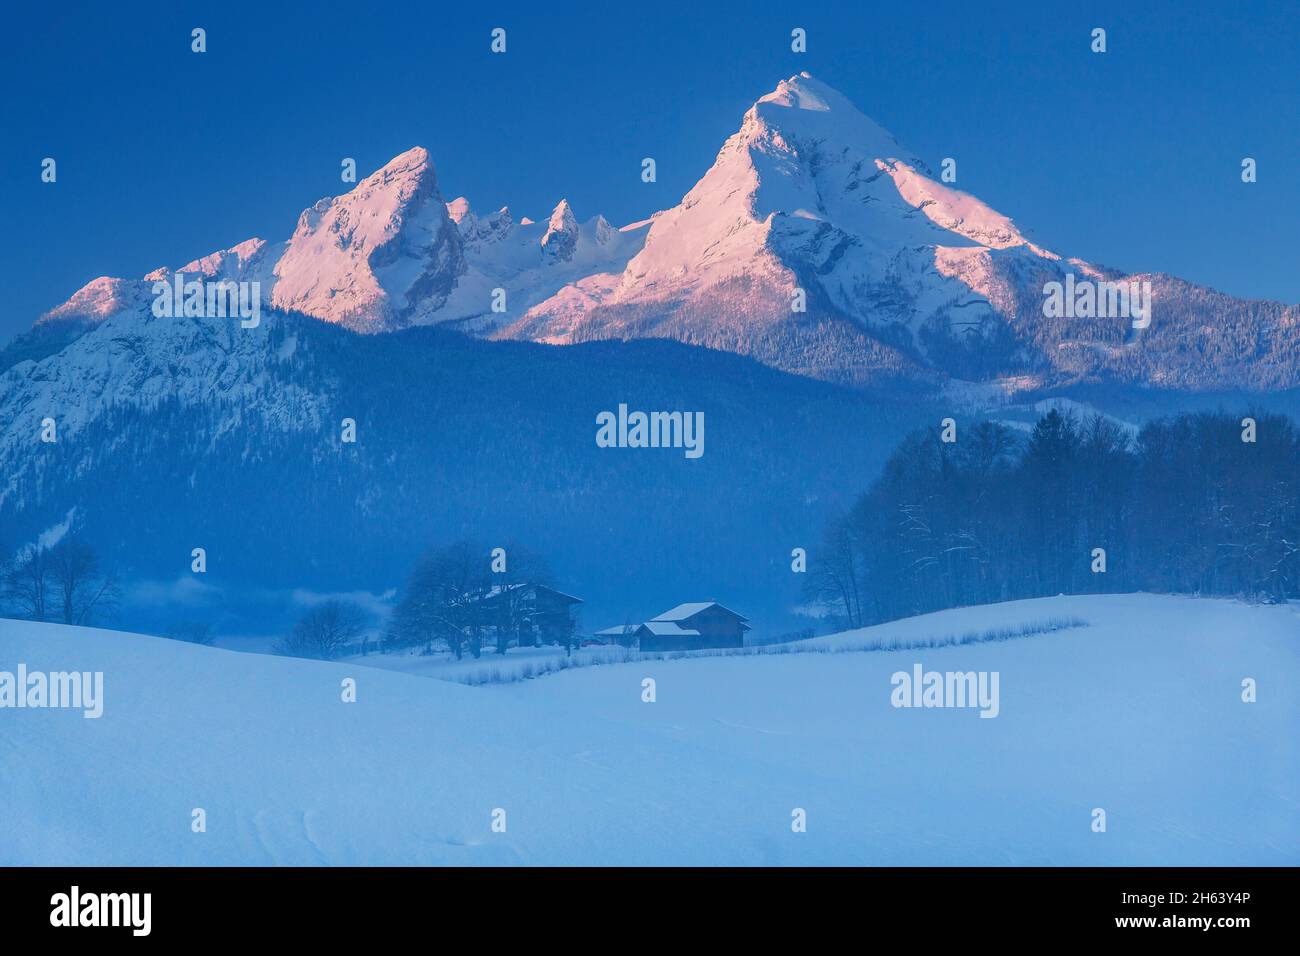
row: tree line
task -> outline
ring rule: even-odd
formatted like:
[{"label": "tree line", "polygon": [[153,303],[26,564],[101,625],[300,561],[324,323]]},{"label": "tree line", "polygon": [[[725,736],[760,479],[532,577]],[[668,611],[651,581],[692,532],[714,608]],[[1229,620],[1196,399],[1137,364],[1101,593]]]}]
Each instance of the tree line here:
[{"label": "tree line", "polygon": [[987,420],[946,436],[936,429],[914,432],[897,447],[879,479],[828,527],[810,566],[805,595],[843,626],[854,627],[945,608],[1059,594],[1135,591],[1237,596],[1274,601],[1300,596],[1300,432],[1285,415],[1197,413],[1149,422],[1137,433],[1101,415],[1082,417],[1052,409],[1026,434]]},{"label": "tree line", "polygon": [[492,550],[468,541],[430,550],[421,557],[411,573],[403,595],[393,611],[384,638],[388,650],[422,645],[431,650],[436,643],[444,645],[460,660],[467,651],[477,659],[486,647],[504,655],[511,645],[554,643],[564,646],[567,654],[576,642],[577,624],[569,614],[548,613],[537,601],[530,586],[554,586],[554,576],[544,556],[518,544]]},{"label": "tree line", "polygon": [[577,625],[566,604],[539,599],[536,587],[551,588],[555,580],[547,561],[538,553],[517,544],[491,549],[467,540],[427,550],[416,563],[382,634],[382,639],[370,645],[367,612],[353,601],[334,599],[322,602],[304,612],[289,633],[273,645],[277,654],[330,660],[371,647],[383,653],[418,647],[428,652],[443,646],[460,659],[467,653],[478,659],[486,649],[502,655],[511,647],[547,643],[562,645],[569,654],[577,642]]},{"label": "tree line", "polygon": [[0,568],[0,606],[5,614],[24,619],[87,626],[111,614],[118,606],[120,590],[116,577],[102,567],[97,552],[75,533],[69,533],[53,545],[36,544],[25,548]]}]

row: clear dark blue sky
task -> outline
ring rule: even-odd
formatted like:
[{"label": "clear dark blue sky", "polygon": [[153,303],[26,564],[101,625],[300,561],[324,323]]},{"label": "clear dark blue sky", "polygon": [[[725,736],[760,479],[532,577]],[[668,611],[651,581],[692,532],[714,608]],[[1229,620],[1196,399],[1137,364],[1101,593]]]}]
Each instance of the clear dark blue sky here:
[{"label": "clear dark blue sky", "polygon": [[[183,3],[14,6],[5,16],[0,54],[0,289],[0,339],[9,337],[96,275],[137,275],[257,236],[285,239],[303,207],[340,190],[339,160],[354,156],[363,175],[416,143],[430,148],[445,197],[468,196],[477,210],[507,205],[536,219],[566,196],[581,219],[600,211],[619,224],[673,204],[703,173],[750,103],[786,76],[805,69],[841,90],[935,167],[944,155],[958,158],[958,186],[985,199],[1048,248],[1122,268],[1164,270],[1240,295],[1300,302],[1300,3],[1237,3],[709,3],[645,3],[451,5],[438,3]],[[809,53],[791,53],[788,33],[795,25],[808,29]],[[508,29],[508,54],[489,53],[489,31]],[[1243,156],[1259,160],[1259,183],[1240,183]],[[1107,28],[1109,53],[1089,52],[1092,27]],[[643,156],[657,158],[658,184],[639,182]],[[39,182],[44,156],[58,159],[57,185]],[[190,29],[207,29],[208,53],[190,53]]]}]

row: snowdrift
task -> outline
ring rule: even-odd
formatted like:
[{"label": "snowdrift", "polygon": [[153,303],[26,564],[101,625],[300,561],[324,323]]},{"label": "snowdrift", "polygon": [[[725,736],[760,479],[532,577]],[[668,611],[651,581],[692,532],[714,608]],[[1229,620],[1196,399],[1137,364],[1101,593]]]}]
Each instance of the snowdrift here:
[{"label": "snowdrift", "polygon": [[[649,661],[576,669],[522,683],[477,687],[347,663],[329,664],[229,652],[118,632],[0,620],[0,670],[103,672],[103,716],[90,720],[74,709],[0,709],[0,865],[250,864],[996,864],[1243,865],[1300,863],[1300,616],[1294,606],[1259,607],[1221,600],[1128,595],[1044,599],[945,612],[810,642],[810,652]],[[969,709],[897,709],[891,705],[891,675],[918,665],[932,671],[998,671],[1001,700],[996,720]],[[1065,618],[1088,623],[1012,639],[893,651],[854,651],[854,645],[937,637]],[[1244,678],[1257,680],[1258,702],[1242,702]],[[1096,807],[1106,810],[1106,833],[1091,829]],[[191,830],[194,809],[206,812],[206,832]],[[806,811],[806,833],[791,830],[796,809]],[[356,682],[356,702],[341,700],[348,678]],[[655,702],[643,702],[645,679],[655,681]],[[505,833],[492,829],[497,810],[504,810]]]}]

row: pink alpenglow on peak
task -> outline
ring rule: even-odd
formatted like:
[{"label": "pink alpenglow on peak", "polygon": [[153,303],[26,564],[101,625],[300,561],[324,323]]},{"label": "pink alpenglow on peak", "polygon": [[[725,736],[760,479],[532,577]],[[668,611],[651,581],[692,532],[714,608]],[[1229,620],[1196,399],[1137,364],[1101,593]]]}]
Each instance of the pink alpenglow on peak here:
[{"label": "pink alpenglow on peak", "polygon": [[[677,204],[617,229],[599,214],[581,222],[565,199],[539,222],[502,208],[477,214],[466,196],[443,200],[428,151],[420,146],[403,152],[342,195],[322,199],[302,212],[289,240],[250,240],[192,261],[177,271],[258,284],[265,308],[299,312],[367,333],[440,323],[476,335],[567,344],[597,339],[668,338],[735,352],[790,372],[852,384],[1063,381],[1114,378],[1132,383],[1222,388],[1300,385],[1300,372],[1287,359],[1297,340],[1262,330],[1297,328],[1300,308],[1273,303],[1250,303],[1163,274],[1126,274],[1042,249],[1009,217],[957,187],[956,160],[943,159],[940,175],[837,90],[805,72],[783,79],[750,106],[696,183]],[[1066,281],[1067,272],[1097,284],[1149,279],[1153,313],[1139,326],[1108,318],[1086,325],[1044,312],[1044,290]],[[148,282],[100,277],[40,319],[44,324],[70,320],[58,334],[124,314],[147,315]],[[1268,357],[1249,359],[1249,372],[1228,363],[1197,363],[1185,342],[1230,321],[1243,337],[1267,340]],[[1130,354],[1139,334],[1145,359],[1136,363]],[[170,279],[173,270],[160,268],[145,279]]]},{"label": "pink alpenglow on peak", "polygon": [[508,207],[479,216],[463,196],[444,203],[427,149],[417,146],[398,155],[341,196],[323,198],[302,212],[290,239],[274,243],[254,238],[194,260],[178,269],[160,268],[140,280],[101,278],[87,285],[67,302],[43,316],[41,322],[68,319],[98,322],[117,314],[148,315],[151,283],[172,280],[175,274],[258,284],[263,307],[299,312],[363,332],[381,332],[418,324],[450,323],[469,332],[497,327],[503,317],[491,311],[499,289],[504,291],[510,319],[588,275],[621,271],[642,246],[644,228],[615,229],[601,216],[579,224],[568,202],[561,200],[543,227],[526,217],[516,222]]},{"label": "pink alpenglow on peak", "polygon": [[205,276],[240,279],[260,262],[267,247],[266,241],[258,238],[252,238],[228,249],[213,253],[191,262],[175,271],[187,274],[199,273]]},{"label": "pink alpenglow on peak", "polygon": [[553,259],[569,260],[573,257],[577,242],[578,224],[567,200],[560,200],[549,219],[547,230],[541,241],[544,252]]},{"label": "pink alpenglow on peak", "polygon": [[469,216],[471,216],[470,207],[468,199],[462,196],[455,199],[447,203],[447,208],[450,219],[459,225]]},{"label": "pink alpenglow on peak", "polygon": [[149,297],[148,286],[142,281],[101,276],[86,284],[64,303],[41,315],[36,324],[42,324],[72,321],[98,323],[116,314],[138,310],[147,306]]},{"label": "pink alpenglow on peak", "polygon": [[460,237],[438,192],[434,169],[424,148],[419,147],[403,152],[341,197],[323,199],[302,214],[295,231],[274,268],[272,303],[277,308],[304,312],[363,331],[377,331],[409,324],[421,313],[435,309],[445,301],[463,267]]},{"label": "pink alpenglow on peak", "polygon": [[[927,164],[839,92],[805,72],[783,80],[750,107],[709,168],[679,204],[650,218],[643,248],[620,274],[592,275],[560,291],[496,334],[559,344],[603,338],[668,337],[745,354],[789,371],[855,384],[898,377],[940,380],[945,375],[977,379],[989,365],[1014,367],[1032,345],[1018,329],[1022,322],[1041,322],[1041,282],[1058,277],[1064,260],[1028,241],[1011,219],[931,173]],[[1065,355],[1051,354],[1046,361],[1067,360]]]}]

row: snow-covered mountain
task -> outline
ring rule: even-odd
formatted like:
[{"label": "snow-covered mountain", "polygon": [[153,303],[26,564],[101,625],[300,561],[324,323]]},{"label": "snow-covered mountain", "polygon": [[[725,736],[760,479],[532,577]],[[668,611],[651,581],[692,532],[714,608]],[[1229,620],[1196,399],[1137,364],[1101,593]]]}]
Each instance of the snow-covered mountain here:
[{"label": "snow-covered mountain", "polygon": [[[974,199],[931,180],[924,163],[827,85],[804,74],[782,82],[748,111],[739,131],[727,140],[710,169],[679,205],[654,218],[643,250],[619,273],[594,276],[564,289],[502,333],[557,343],[604,337],[665,336],[749,353],[794,370],[854,379],[857,368],[919,369],[926,364],[922,333],[937,326],[947,336],[976,334],[998,319],[996,308],[954,265],[989,250],[1015,249],[1020,254],[1051,261],[1057,258],[1028,243],[1009,220]],[[800,288],[810,300],[802,312],[794,299]]]},{"label": "snow-covered mountain", "polygon": [[[546,222],[533,222],[525,217],[516,222],[508,208],[478,217],[463,196],[447,205],[461,240],[464,266],[451,293],[436,311],[420,313],[421,322],[446,322],[466,331],[489,333],[553,295],[561,288],[595,273],[622,268],[642,247],[648,223],[642,221],[617,230],[601,214],[579,224],[567,200],[560,200]],[[493,289],[504,289],[503,311],[493,311]]]},{"label": "snow-covered mountain", "polygon": [[[253,328],[241,328],[237,321],[181,318],[159,319],[118,312],[89,329],[56,354],[37,361],[22,360],[0,371],[0,476],[0,514],[23,504],[13,500],[25,482],[75,482],[92,469],[93,462],[120,450],[114,441],[85,447],[85,431],[132,410],[138,414],[171,403],[187,408],[221,409],[224,414],[213,438],[257,418],[274,430],[297,431],[320,429],[331,386],[328,381],[292,380],[284,374],[304,357],[297,354],[299,335],[278,323],[264,322]],[[79,448],[77,463],[57,462],[43,451]],[[38,440],[42,421],[48,418],[55,423],[54,441],[45,446]],[[71,464],[70,474],[59,472]]]},{"label": "snow-covered mountain", "polygon": [[[447,204],[440,195],[428,151],[418,146],[403,153],[341,196],[323,199],[302,212],[290,239],[274,244],[256,237],[174,268],[159,268],[137,280],[98,277],[39,320],[43,324],[73,323],[82,328],[120,314],[144,314],[153,302],[152,285],[180,273],[189,278],[258,282],[264,307],[302,313],[362,332],[379,332],[420,324],[454,323],[467,328],[495,328],[512,309],[515,315],[549,297],[566,284],[591,273],[621,268],[641,247],[644,223],[619,231],[598,215],[580,224],[567,201],[561,201],[545,224],[524,218],[516,222],[507,208],[480,218],[463,197]],[[498,310],[493,310],[496,289],[504,291]]]},{"label": "snow-covered mountain", "polygon": [[[662,341],[596,342],[560,349],[522,342],[495,342],[428,325],[369,336],[305,316],[268,310],[254,328],[237,320],[116,314],[83,331],[53,354],[0,361],[0,558],[74,527],[125,581],[203,583],[224,597],[210,612],[232,630],[281,626],[255,607],[298,588],[320,591],[400,588],[417,556],[430,546],[464,537],[522,544],[545,552],[563,581],[572,581],[594,616],[622,613],[621,596],[635,588],[649,604],[670,605],[702,579],[744,605],[751,617],[786,619],[799,598],[799,576],[772,570],[795,542],[813,542],[829,515],[845,507],[905,433],[940,414],[925,402],[890,400],[767,368],[744,357]],[[629,400],[646,409],[699,409],[708,421],[707,454],[695,461],[676,450],[623,453],[596,444],[596,415]],[[122,610],[133,627],[163,626],[186,615],[185,600],[147,599]],[[194,580],[188,556],[199,545],[208,551],[209,572]],[[692,515],[690,553],[664,560],[682,548],[682,515]],[[737,529],[747,529],[745,554],[734,553]],[[343,440],[345,419],[355,423],[355,444]]]},{"label": "snow-covered mountain", "polygon": [[[595,339],[670,338],[747,355],[787,371],[852,384],[998,382],[1005,392],[1098,381],[1184,390],[1281,389],[1300,386],[1300,307],[1239,299],[1163,274],[1128,275],[1052,252],[1030,241],[1011,219],[936,177],[922,160],[828,85],[804,73],[785,80],[751,107],[701,180],[675,207],[617,230],[600,215],[581,223],[565,200],[544,221],[516,218],[509,209],[477,214],[464,197],[445,203],[426,149],[405,151],[342,196],[322,199],[302,213],[290,239],[274,244],[255,238],[173,269],[159,269],[137,281],[99,277],[39,320],[38,333],[17,351],[42,358],[108,316],[147,312],[153,281],[183,275],[259,282],[265,306],[303,313],[362,332],[389,331],[413,325],[448,324],[473,334],[565,345]],[[1044,315],[1045,286],[1072,280],[1149,282],[1153,322],[1135,329],[1130,317],[1064,318]]]},{"label": "snow-covered mountain", "polygon": [[[535,307],[499,335],[560,343],[602,338],[668,337],[748,354],[787,370],[854,383],[895,375],[982,380],[1017,376],[1029,386],[1095,379],[1188,388],[1285,387],[1300,383],[1295,353],[1300,335],[1300,309],[1264,302],[1243,302],[1164,275],[1132,276],[1057,254],[1030,242],[1010,219],[935,177],[924,162],[832,88],[805,73],[787,79],[753,105],[699,183],[676,206],[654,218],[643,248],[622,271],[588,276]],[[1049,319],[1044,316],[1044,286],[1072,274],[1076,280],[1151,281],[1155,323],[1139,332],[1127,316],[1099,319]],[[795,304],[800,289],[807,302],[803,312]]]}]

